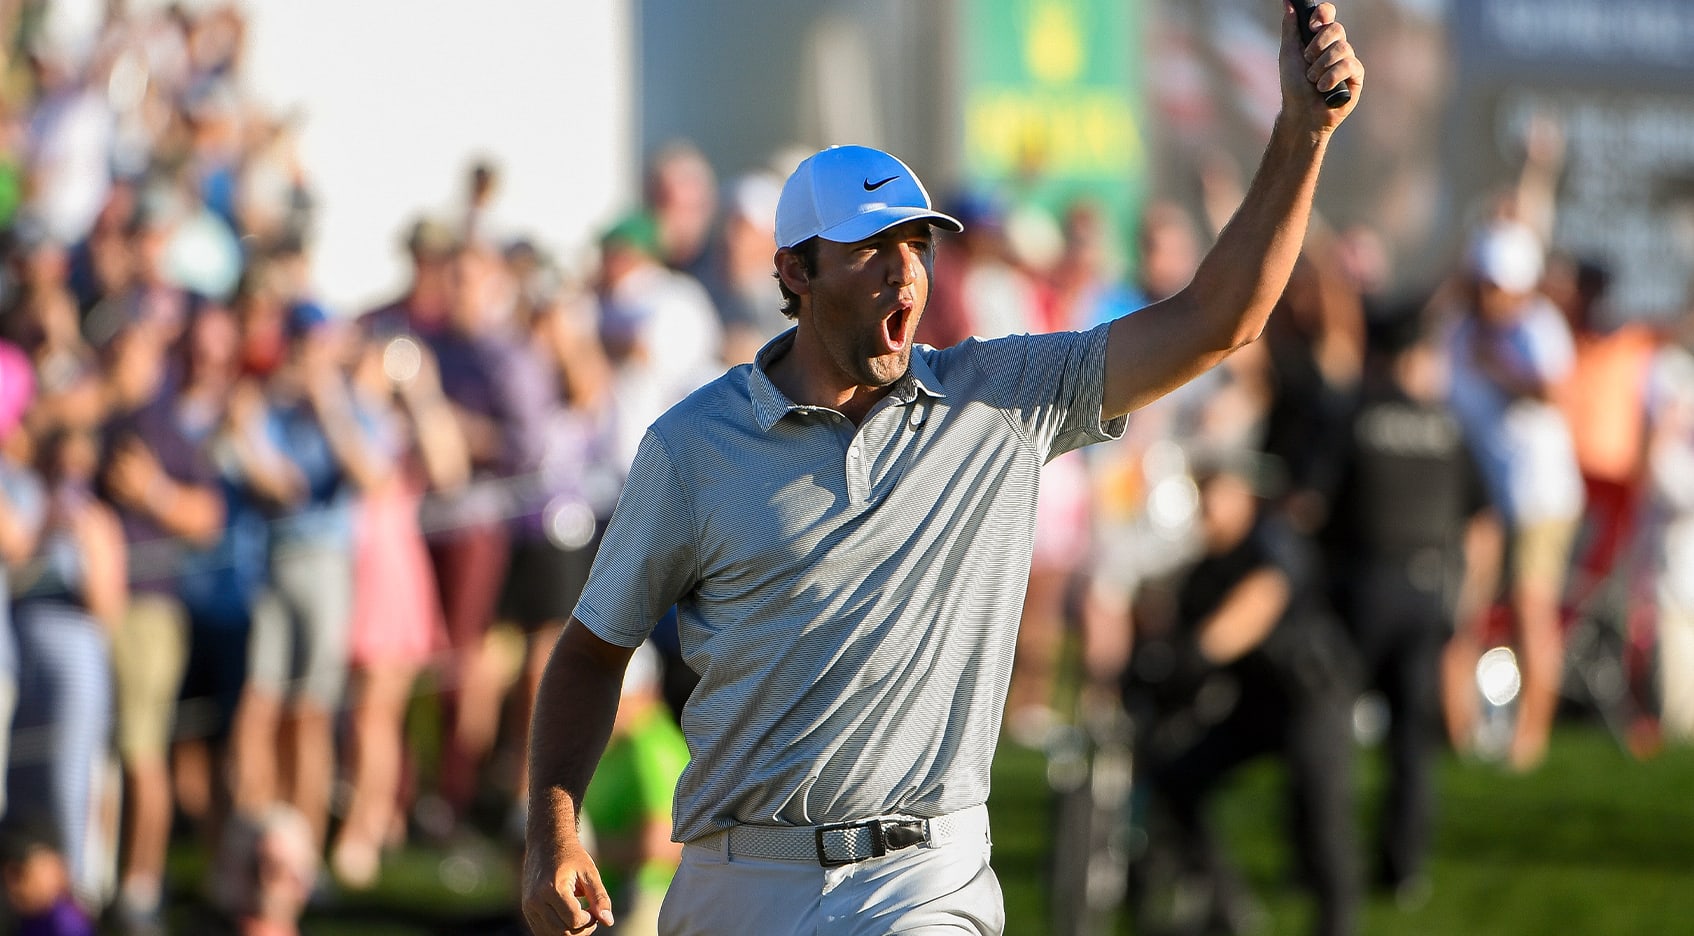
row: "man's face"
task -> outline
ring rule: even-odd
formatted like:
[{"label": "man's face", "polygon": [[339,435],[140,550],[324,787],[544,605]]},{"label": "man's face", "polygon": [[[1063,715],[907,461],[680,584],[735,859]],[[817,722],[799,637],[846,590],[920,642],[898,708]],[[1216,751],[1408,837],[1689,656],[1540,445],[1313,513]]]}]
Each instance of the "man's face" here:
[{"label": "man's face", "polygon": [[42,914],[51,908],[66,885],[66,875],[61,859],[53,852],[38,848],[20,862],[7,866],[4,870],[4,897],[14,911],[25,917]]},{"label": "man's face", "polygon": [[454,326],[465,335],[476,335],[485,332],[492,324],[502,298],[504,271],[493,257],[479,247],[460,250],[448,266],[447,283],[450,295],[451,315]]},{"label": "man's face", "polygon": [[1244,539],[1251,530],[1257,513],[1257,500],[1252,488],[1243,479],[1227,473],[1220,473],[1205,479],[1199,484],[1201,513],[1201,532],[1208,554],[1217,555],[1226,552]]},{"label": "man's face", "polygon": [[1485,324],[1495,327],[1505,327],[1517,320],[1527,306],[1532,294],[1506,289],[1485,278],[1478,277],[1475,282],[1476,309]]},{"label": "man's face", "polygon": [[837,372],[854,386],[885,387],[902,377],[907,372],[915,332],[928,299],[934,252],[934,238],[928,221],[918,220],[901,223],[863,241],[848,244],[820,241],[816,273],[809,278],[809,312],[811,323]]}]

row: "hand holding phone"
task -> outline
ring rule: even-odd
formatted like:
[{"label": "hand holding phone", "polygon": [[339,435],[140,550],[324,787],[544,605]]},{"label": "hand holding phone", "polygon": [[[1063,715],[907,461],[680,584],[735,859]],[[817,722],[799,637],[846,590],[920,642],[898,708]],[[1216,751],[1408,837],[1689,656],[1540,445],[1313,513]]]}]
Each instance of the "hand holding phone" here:
[{"label": "hand holding phone", "polygon": [[[1293,0],[1296,19],[1303,46],[1309,46],[1315,35],[1311,22],[1312,15],[1321,0]],[[1328,91],[1319,91],[1324,95],[1327,105],[1332,108],[1341,107],[1351,100],[1351,92],[1346,83],[1342,82]]]}]

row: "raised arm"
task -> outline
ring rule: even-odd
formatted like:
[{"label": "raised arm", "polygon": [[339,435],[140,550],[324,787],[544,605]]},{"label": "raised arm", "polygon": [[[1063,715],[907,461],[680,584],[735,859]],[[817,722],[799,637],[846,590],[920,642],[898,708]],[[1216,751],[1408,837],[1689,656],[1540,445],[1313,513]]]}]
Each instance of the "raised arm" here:
[{"label": "raised arm", "polygon": [[117,442],[106,472],[106,487],[113,499],[130,509],[146,514],[167,533],[202,546],[214,545],[222,533],[225,514],[223,495],[214,484],[173,478],[146,444],[134,437]]},{"label": "raised arm", "polygon": [[1277,568],[1268,566],[1252,572],[1232,588],[1213,614],[1201,622],[1197,635],[1200,654],[1213,666],[1228,666],[1264,642],[1288,608],[1291,590],[1287,576]]},{"label": "raised arm", "polygon": [[[1236,214],[1223,229],[1189,285],[1170,298],[1114,321],[1109,334],[1103,417],[1112,418],[1147,404],[1215,365],[1233,351],[1257,338],[1286,284],[1304,241],[1319,171],[1331,134],[1358,103],[1364,72],[1330,3],[1323,3],[1313,15],[1323,24],[1308,47],[1301,48],[1293,8],[1285,6],[1280,64],[1283,103],[1264,156]],[[1339,108],[1328,108],[1321,93],[1344,82],[1352,89],[1352,100]]]},{"label": "raised arm", "polygon": [[560,936],[591,931],[594,923],[613,926],[612,906],[595,864],[580,841],[578,823],[583,795],[609,739],[621,691],[623,674],[633,650],[604,641],[573,618],[559,639],[548,662],[537,693],[530,735],[530,794],[523,879],[523,911],[532,931],[540,936]]}]

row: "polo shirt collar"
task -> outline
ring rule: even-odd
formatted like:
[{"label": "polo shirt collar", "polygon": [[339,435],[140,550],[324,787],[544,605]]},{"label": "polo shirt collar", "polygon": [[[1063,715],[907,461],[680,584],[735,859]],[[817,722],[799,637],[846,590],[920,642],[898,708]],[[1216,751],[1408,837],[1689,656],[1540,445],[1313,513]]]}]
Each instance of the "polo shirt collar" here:
[{"label": "polo shirt collar", "polygon": [[[748,375],[748,388],[756,420],[762,430],[767,432],[789,412],[807,408],[793,402],[770,380],[766,368],[773,361],[791,349],[796,335],[796,328],[792,327],[768,342],[757,354]],[[945,398],[944,388],[919,347],[914,349],[907,374],[895,384],[890,394],[894,402],[901,404],[912,403],[920,393],[933,398]]]}]

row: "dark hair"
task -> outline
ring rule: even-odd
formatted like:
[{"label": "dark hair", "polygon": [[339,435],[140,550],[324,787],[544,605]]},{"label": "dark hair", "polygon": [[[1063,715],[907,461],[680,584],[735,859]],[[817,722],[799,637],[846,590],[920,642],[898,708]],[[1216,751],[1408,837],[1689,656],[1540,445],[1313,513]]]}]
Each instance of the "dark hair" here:
[{"label": "dark hair", "polygon": [[25,812],[15,809],[0,824],[0,866],[11,866],[20,864],[39,851],[61,852],[62,848],[59,830],[48,815],[37,812]]},{"label": "dark hair", "polygon": [[1246,448],[1220,445],[1200,447],[1189,453],[1189,472],[1196,485],[1203,487],[1209,482],[1220,477],[1231,477],[1245,484],[1261,500],[1274,500],[1287,493],[1290,483],[1285,462],[1276,455]]},{"label": "dark hair", "polygon": [[[808,276],[818,273],[819,238],[815,236],[798,243],[788,249],[799,258]],[[783,297],[781,312],[790,319],[797,318],[800,305],[799,296],[790,290],[782,280],[779,274],[775,274]]]},{"label": "dark hair", "polygon": [[1430,324],[1418,306],[1401,306],[1367,319],[1366,328],[1366,350],[1385,359],[1390,359],[1429,340],[1432,334]]}]

